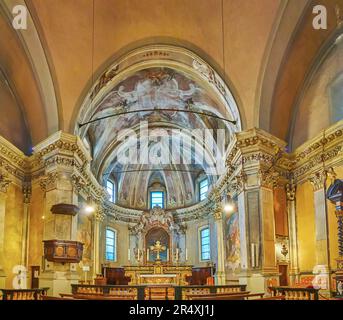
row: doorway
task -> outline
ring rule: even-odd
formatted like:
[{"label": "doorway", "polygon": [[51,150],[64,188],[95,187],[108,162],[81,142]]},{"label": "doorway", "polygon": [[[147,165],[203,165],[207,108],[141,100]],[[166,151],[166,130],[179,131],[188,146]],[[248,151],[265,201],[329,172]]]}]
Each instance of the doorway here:
[{"label": "doorway", "polygon": [[40,270],[40,266],[31,266],[31,289],[39,288],[39,278]]},{"label": "doorway", "polygon": [[279,270],[279,280],[280,286],[288,286],[288,265],[280,265],[278,266]]}]

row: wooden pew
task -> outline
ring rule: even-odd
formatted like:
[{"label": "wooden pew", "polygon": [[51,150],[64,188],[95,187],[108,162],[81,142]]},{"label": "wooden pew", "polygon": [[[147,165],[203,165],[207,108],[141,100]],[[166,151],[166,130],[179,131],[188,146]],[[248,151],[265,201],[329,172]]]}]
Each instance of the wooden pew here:
[{"label": "wooden pew", "polygon": [[216,294],[199,296],[192,299],[193,300],[249,300],[250,298],[254,298],[258,297],[263,298],[264,294],[265,293],[261,293],[253,294],[246,293],[244,294]]},{"label": "wooden pew", "polygon": [[37,289],[0,289],[0,290],[2,294],[2,300],[42,300],[42,296],[46,295],[49,288],[39,288]]},{"label": "wooden pew", "polygon": [[218,296],[218,298],[223,297],[227,297],[235,295],[246,295],[250,293],[249,291],[243,291],[243,292],[236,293],[238,292],[226,293],[217,293],[199,294],[190,294],[186,295],[188,301],[189,300],[202,300],[202,298],[206,298],[210,300],[212,297],[214,301]]},{"label": "wooden pew", "polygon": [[265,298],[255,299],[256,300],[287,300],[285,299],[286,297],[287,296],[279,295],[278,296],[264,297]]},{"label": "wooden pew", "polygon": [[[62,293],[61,295],[60,293],[61,299],[70,300],[134,300],[136,299],[136,295],[134,294],[120,295],[100,294],[91,294],[93,293],[86,294],[88,293],[80,294],[68,294]],[[55,298],[58,299],[60,298]]]},{"label": "wooden pew", "polygon": [[270,287],[268,288],[272,293],[273,296],[277,296],[280,295],[285,296],[285,300],[319,300],[319,289],[313,288],[290,287],[288,287],[290,286],[282,286],[278,287]]},{"label": "wooden pew", "polygon": [[77,300],[72,297],[60,297],[46,296],[42,296],[42,300],[70,300],[68,301],[73,300]]}]

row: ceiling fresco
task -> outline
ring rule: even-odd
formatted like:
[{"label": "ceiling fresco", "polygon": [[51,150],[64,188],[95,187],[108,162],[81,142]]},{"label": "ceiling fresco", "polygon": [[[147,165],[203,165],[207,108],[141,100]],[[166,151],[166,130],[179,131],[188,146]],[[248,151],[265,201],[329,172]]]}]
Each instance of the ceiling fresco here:
[{"label": "ceiling fresco", "polygon": [[[85,138],[90,147],[93,159],[92,168],[99,180],[103,183],[111,176],[118,185],[118,204],[126,207],[141,208],[148,207],[148,189],[151,184],[150,179],[153,174],[160,172],[159,179],[160,185],[165,187],[167,194],[167,207],[176,208],[194,204],[197,200],[195,182],[198,176],[204,173],[210,174],[210,181],[214,181],[217,177],[212,174],[215,152],[220,130],[224,148],[229,144],[231,131],[229,124],[217,118],[188,112],[193,110],[223,117],[219,112],[220,108],[203,87],[186,75],[170,68],[154,68],[145,69],[132,74],[113,87],[105,97],[94,107],[90,120],[108,117],[92,123],[88,126]],[[124,163],[118,158],[126,156],[131,148],[136,148],[134,156]],[[141,141],[143,127],[149,130],[149,139],[145,145]],[[130,139],[125,136],[128,130],[136,134],[135,139]],[[165,161],[150,162],[153,155]],[[140,160],[144,156],[149,158],[148,162]],[[122,113],[112,117],[116,113]]]}]

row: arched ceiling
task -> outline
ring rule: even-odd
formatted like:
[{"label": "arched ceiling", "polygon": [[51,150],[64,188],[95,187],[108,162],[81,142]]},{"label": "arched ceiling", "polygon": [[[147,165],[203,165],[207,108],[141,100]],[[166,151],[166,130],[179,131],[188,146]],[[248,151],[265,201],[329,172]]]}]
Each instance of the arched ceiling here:
[{"label": "arched ceiling", "polygon": [[[281,13],[280,0],[252,0],[246,1],[224,0],[222,6],[222,0],[177,0],[173,1],[155,0],[147,0],[117,1],[119,0],[94,1],[94,59],[92,63],[93,0],[26,0],[45,48],[58,91],[64,130],[73,130],[79,108],[84,96],[91,86],[93,69],[96,78],[116,59],[129,51],[148,44],[169,44],[185,47],[196,53],[216,69],[230,87],[239,105],[244,129],[254,126],[254,110],[256,102],[256,89],[267,46],[275,23]],[[224,18],[224,30],[222,30],[222,13]]]},{"label": "arched ceiling", "polygon": [[[7,13],[0,14],[0,30],[1,34],[0,65],[13,87],[17,100],[22,102],[22,112],[34,145],[59,128],[72,133],[85,97],[90,90],[93,82],[118,58],[134,49],[153,44],[166,44],[184,47],[195,53],[212,66],[225,81],[232,93],[238,106],[243,129],[258,126],[285,140],[289,138],[298,97],[302,90],[304,81],[318,52],[332,32],[336,22],[334,8],[337,3],[343,7],[342,0],[311,1],[307,0],[212,0],[167,1],[161,0],[132,1],[116,0],[24,0],[3,0],[1,6],[7,8]],[[18,2],[26,4],[30,14],[29,30],[14,32],[10,22],[10,8]],[[319,3],[327,6],[329,30],[314,31],[311,25],[313,16],[312,7]],[[45,60],[48,70],[38,63]],[[40,54],[34,49],[41,46]]]},{"label": "arched ceiling", "polygon": [[[210,183],[214,182],[222,172],[216,157],[220,158],[219,164],[224,164],[224,153],[233,133],[241,130],[241,120],[235,100],[219,75],[207,64],[191,52],[180,47],[155,45],[144,47],[129,53],[117,61],[97,79],[92,88],[85,98],[78,116],[79,122],[76,126],[75,133],[81,136],[90,150],[93,158],[92,169],[99,181],[104,184],[108,178],[114,179],[118,185],[118,203],[123,206],[138,208],[147,207],[148,188],[156,174],[160,178],[159,184],[167,190],[167,208],[178,208],[193,204],[197,201],[195,181],[200,175],[205,174],[209,176]],[[128,150],[134,150],[128,162],[126,158]],[[134,135],[134,139],[125,139],[127,134]]]},{"label": "arched ceiling", "polygon": [[[337,19],[335,10],[336,4],[343,8],[343,0],[324,0],[322,1],[311,1],[310,5],[306,7],[305,13],[298,26],[291,42],[283,57],[283,61],[273,93],[272,107],[268,110],[270,113],[269,131],[276,136],[288,142],[292,141],[291,134],[298,103],[303,91],[306,80],[313,68],[321,58],[322,48],[325,47],[327,41],[335,31],[337,27]],[[318,4],[323,5],[327,8],[327,29],[314,30],[312,22],[314,17],[313,7]]]}]

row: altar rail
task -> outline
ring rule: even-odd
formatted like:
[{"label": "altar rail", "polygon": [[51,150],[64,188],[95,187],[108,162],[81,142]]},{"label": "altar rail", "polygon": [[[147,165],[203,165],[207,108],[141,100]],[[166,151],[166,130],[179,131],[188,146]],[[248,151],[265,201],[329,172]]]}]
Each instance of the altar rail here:
[{"label": "altar rail", "polygon": [[42,296],[48,295],[47,294],[47,292],[49,288],[42,288],[38,289],[0,289],[1,293],[1,297],[0,298],[3,300],[42,300]]},{"label": "altar rail", "polygon": [[269,287],[269,289],[272,293],[273,297],[274,296],[280,295],[285,296],[285,300],[319,300],[319,290],[321,289],[312,288],[290,287],[283,286],[281,287]]},{"label": "altar rail", "polygon": [[[199,294],[233,293],[246,292],[246,285],[230,285],[208,286],[155,286],[137,285],[133,286],[119,285],[88,285],[72,284],[72,295],[86,295],[111,296],[124,297],[128,295],[133,295],[136,300],[142,300],[151,299],[151,290],[148,290],[152,287],[161,289],[162,296],[166,299],[175,300],[187,300],[189,295]],[[163,290],[163,288],[168,288],[168,290]],[[169,291],[172,290],[173,294]]]}]

